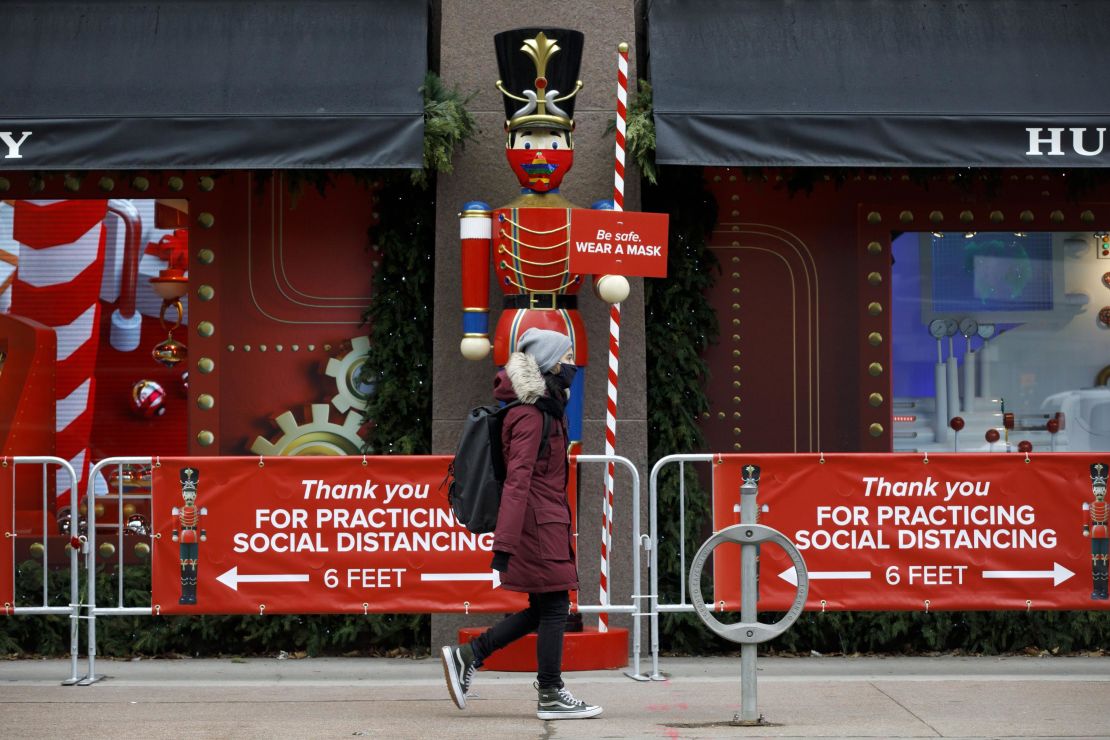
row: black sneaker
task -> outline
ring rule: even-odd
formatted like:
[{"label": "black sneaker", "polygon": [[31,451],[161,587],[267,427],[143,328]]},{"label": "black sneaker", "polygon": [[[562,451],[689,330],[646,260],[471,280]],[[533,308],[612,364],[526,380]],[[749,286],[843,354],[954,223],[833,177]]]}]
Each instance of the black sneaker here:
[{"label": "black sneaker", "polygon": [[601,714],[604,709],[600,706],[592,705],[577,699],[565,688],[538,689],[537,717],[542,720],[579,719],[595,717]]},{"label": "black sneaker", "polygon": [[445,646],[441,648],[441,659],[450,696],[459,709],[466,709],[466,696],[469,691],[472,679],[479,666],[474,658],[473,650],[468,643],[460,646]]}]

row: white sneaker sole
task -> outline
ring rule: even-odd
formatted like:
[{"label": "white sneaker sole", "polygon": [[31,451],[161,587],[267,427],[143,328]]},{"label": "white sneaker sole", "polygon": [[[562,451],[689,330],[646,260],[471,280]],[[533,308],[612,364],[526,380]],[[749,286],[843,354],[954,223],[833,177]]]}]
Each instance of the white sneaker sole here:
[{"label": "white sneaker sole", "polygon": [[448,645],[441,648],[441,660],[448,689],[452,700],[459,709],[466,709],[466,698],[465,694],[462,690],[460,677],[455,664],[454,654],[454,649]]},{"label": "white sneaker sole", "polygon": [[555,710],[551,711],[537,710],[537,717],[542,720],[582,719],[596,717],[602,713],[604,707],[596,706],[589,709],[578,711],[561,711]]}]

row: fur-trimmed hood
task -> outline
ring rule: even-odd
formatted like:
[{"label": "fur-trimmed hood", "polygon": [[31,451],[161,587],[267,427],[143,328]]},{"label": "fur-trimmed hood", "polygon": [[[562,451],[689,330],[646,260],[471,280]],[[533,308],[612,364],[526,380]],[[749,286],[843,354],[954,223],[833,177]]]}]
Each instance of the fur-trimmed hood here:
[{"label": "fur-trimmed hood", "polygon": [[546,384],[535,359],[530,355],[519,352],[513,352],[503,370],[499,372],[494,385],[494,395],[497,400],[507,402],[518,399],[525,404],[533,404],[546,393]]}]

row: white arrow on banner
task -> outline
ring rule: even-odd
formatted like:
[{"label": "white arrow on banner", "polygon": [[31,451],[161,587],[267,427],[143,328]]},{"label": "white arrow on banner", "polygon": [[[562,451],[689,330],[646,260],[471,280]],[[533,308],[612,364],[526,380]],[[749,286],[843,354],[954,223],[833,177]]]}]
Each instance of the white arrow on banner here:
[{"label": "white arrow on banner", "polygon": [[[872,575],[870,571],[808,571],[808,580],[864,580],[871,579]],[[791,585],[797,586],[797,572],[795,567],[791,567],[777,575]]]},{"label": "white arrow on banner", "polygon": [[1076,574],[1058,563],[1054,562],[1052,570],[1038,571],[1029,570],[995,571],[983,571],[982,576],[986,579],[1053,579],[1053,585],[1057,586]]},{"label": "white arrow on banner", "polygon": [[491,587],[495,589],[500,586],[500,573],[496,570],[492,570],[487,573],[421,573],[421,581],[491,581]]},{"label": "white arrow on banner", "polygon": [[238,584],[256,582],[264,583],[271,582],[308,582],[310,579],[308,574],[278,574],[244,575],[238,573],[236,565],[216,578],[217,580],[233,590],[238,590]]}]

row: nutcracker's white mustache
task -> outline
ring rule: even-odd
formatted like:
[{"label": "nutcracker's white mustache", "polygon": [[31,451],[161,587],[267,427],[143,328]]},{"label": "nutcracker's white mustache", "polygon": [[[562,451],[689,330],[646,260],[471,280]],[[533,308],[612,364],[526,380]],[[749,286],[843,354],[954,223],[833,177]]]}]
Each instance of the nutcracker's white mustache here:
[{"label": "nutcracker's white mustache", "polygon": [[[558,90],[547,90],[544,95],[544,102],[547,113],[553,115],[569,119],[569,116],[554,102],[558,95]],[[523,90],[524,97],[528,99],[528,102],[513,114],[512,118],[516,118],[521,116],[533,114],[537,108],[538,103],[538,99],[535,91],[529,90]]]}]

